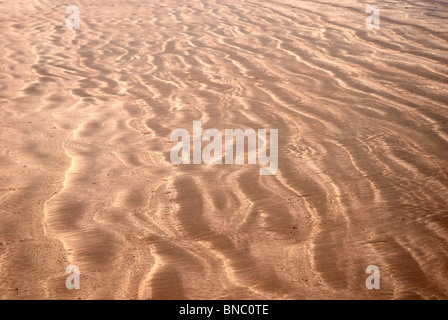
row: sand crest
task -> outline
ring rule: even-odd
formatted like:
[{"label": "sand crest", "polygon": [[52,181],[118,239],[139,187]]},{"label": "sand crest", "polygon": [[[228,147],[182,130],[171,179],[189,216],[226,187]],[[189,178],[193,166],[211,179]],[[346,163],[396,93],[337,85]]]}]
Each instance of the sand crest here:
[{"label": "sand crest", "polygon": [[[182,0],[76,1],[80,11],[80,28],[72,31],[65,26],[67,2],[55,0],[0,1],[0,299],[393,299],[448,298],[448,64],[447,1],[374,1],[381,9],[381,29],[366,30],[366,3],[357,0],[329,1]],[[279,168],[275,175],[261,176],[257,165],[174,165],[170,160],[170,133],[177,128],[192,130],[193,121],[201,121],[203,129],[279,129]],[[367,290],[365,268],[373,264],[381,269],[381,290]],[[65,268],[73,264],[81,270],[81,290],[67,290]]]}]

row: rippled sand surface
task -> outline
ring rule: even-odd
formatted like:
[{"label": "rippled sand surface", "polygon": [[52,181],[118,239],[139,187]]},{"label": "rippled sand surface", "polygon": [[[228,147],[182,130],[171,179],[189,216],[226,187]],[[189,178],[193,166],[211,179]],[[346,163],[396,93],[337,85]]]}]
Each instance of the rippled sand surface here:
[{"label": "rippled sand surface", "polygon": [[[375,1],[381,11],[381,30],[366,30],[366,3],[357,0],[327,1],[183,0],[77,1],[80,11],[80,30],[69,30],[65,25],[67,2],[56,0],[0,1],[0,299],[358,299],[448,299],[448,1]],[[178,127],[192,131],[192,122],[201,120],[203,129],[279,129],[279,171],[273,176],[261,176],[257,165],[175,165],[170,162],[171,132]],[[71,264],[81,268],[81,290],[67,290],[65,268]],[[380,267],[381,290],[366,290],[366,269],[370,264]]]}]

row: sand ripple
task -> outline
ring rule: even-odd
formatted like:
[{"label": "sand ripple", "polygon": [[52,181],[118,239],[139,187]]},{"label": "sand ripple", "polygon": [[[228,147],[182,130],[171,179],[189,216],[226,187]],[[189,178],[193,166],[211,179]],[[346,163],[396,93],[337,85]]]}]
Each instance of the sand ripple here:
[{"label": "sand ripple", "polygon": [[[51,0],[3,1],[0,5],[0,298],[240,299],[355,298],[448,298],[448,64],[447,1],[375,1],[381,9],[381,30],[369,32],[365,27],[365,4],[355,0],[334,1],[166,0],[92,1],[78,0],[82,22],[79,31],[65,28],[65,2]],[[192,131],[192,121],[202,120],[202,128],[229,128],[279,129],[279,170],[275,176],[259,176],[257,166],[217,165],[172,165],[169,159],[171,131],[179,127]],[[72,263],[81,269],[81,290],[66,290],[64,269]],[[374,264],[381,269],[381,290],[365,290],[365,267]]]}]

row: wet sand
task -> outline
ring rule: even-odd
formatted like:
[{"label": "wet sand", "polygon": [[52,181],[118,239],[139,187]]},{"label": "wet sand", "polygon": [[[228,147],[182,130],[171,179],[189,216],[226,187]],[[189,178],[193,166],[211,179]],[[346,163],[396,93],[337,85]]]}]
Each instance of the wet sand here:
[{"label": "wet sand", "polygon": [[[65,25],[67,3],[59,0],[0,1],[0,299],[448,299],[448,1],[375,1],[381,11],[380,29],[369,31],[365,25],[367,4],[357,0],[329,1],[181,0],[77,1],[80,11],[80,30],[69,30]],[[279,129],[279,171],[273,176],[261,176],[257,165],[175,165],[170,162],[171,132],[179,127],[192,131],[192,122],[201,120],[203,129]],[[71,264],[81,268],[81,290],[67,290],[65,268]],[[381,278],[381,290],[367,290],[365,268],[377,264]]]}]

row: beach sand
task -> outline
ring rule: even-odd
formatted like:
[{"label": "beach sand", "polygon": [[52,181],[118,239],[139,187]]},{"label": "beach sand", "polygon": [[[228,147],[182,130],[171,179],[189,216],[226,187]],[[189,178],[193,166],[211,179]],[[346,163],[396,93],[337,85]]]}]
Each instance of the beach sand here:
[{"label": "beach sand", "polygon": [[[448,299],[448,1],[374,1],[380,9],[380,30],[366,29],[367,2],[356,0],[327,1],[243,0],[117,1],[1,0],[0,9],[0,299]],[[170,160],[170,132],[181,127],[191,132],[193,121],[201,121],[202,129],[279,129],[277,174],[260,176],[258,165],[174,165]],[[374,264],[380,269],[380,290],[366,289],[366,267]],[[67,290],[65,282],[69,264],[80,267],[80,290]],[[66,28],[66,6],[76,4],[80,12],[80,29]]]}]

